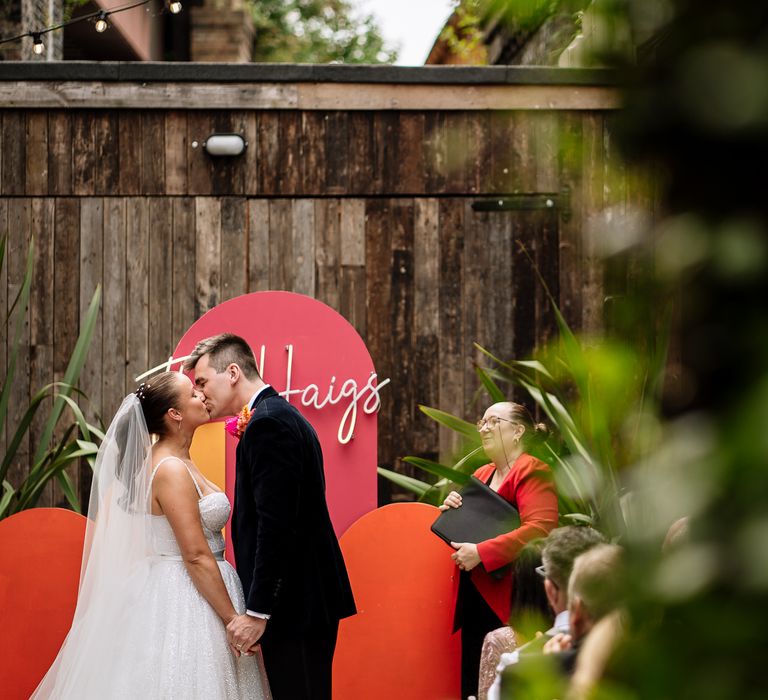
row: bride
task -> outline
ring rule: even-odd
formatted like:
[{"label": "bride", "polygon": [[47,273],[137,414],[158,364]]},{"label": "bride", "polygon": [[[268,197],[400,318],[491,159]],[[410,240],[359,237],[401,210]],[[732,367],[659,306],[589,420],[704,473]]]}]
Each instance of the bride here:
[{"label": "bride", "polygon": [[[210,419],[205,406],[189,379],[183,374],[168,372],[158,375],[124,399],[98,452],[90,499],[78,599],[71,628],[54,662],[32,698],[122,699],[149,698],[269,698],[269,689],[252,651],[229,648],[225,626],[235,615],[245,613],[244,597],[236,572],[223,558],[224,543],[221,531],[230,515],[228,498],[204,477],[190,459],[189,448],[195,429]],[[153,446],[149,433],[159,436]]]}]

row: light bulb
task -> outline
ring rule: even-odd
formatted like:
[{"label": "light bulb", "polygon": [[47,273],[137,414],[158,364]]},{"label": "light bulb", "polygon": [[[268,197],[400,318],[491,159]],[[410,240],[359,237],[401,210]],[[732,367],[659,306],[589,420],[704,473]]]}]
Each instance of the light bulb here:
[{"label": "light bulb", "polygon": [[33,42],[33,52],[37,55],[42,55],[45,49],[44,45],[41,38],[40,34],[32,34]]},{"label": "light bulb", "polygon": [[178,0],[172,0],[169,5],[170,13],[176,14],[180,13],[182,9],[182,3]]},{"label": "light bulb", "polygon": [[102,33],[108,29],[109,25],[106,18],[107,16],[105,12],[100,12],[95,23],[95,29],[98,33]]}]

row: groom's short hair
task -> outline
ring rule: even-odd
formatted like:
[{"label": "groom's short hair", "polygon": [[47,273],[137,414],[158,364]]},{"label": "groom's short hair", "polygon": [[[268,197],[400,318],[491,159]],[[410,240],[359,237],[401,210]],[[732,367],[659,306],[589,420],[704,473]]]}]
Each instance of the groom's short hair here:
[{"label": "groom's short hair", "polygon": [[203,356],[208,354],[210,366],[218,373],[225,371],[228,366],[233,363],[238,365],[246,378],[252,380],[260,377],[253,352],[247,342],[241,337],[231,333],[223,333],[205,339],[197,343],[191,354],[184,362],[184,371],[192,371]]}]

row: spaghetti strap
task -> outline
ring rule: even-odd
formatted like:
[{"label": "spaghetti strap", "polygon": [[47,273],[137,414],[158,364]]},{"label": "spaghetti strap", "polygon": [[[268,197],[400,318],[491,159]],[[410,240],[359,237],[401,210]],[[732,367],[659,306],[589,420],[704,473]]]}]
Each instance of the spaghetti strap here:
[{"label": "spaghetti strap", "polygon": [[162,463],[172,459],[177,460],[183,463],[189,474],[195,486],[197,492],[199,496],[199,498],[203,498],[203,494],[199,486],[197,481],[191,471],[189,467],[184,460],[174,456],[170,456],[162,459],[156,464],[153,470],[149,482],[149,486],[151,490],[152,482],[159,467]]}]

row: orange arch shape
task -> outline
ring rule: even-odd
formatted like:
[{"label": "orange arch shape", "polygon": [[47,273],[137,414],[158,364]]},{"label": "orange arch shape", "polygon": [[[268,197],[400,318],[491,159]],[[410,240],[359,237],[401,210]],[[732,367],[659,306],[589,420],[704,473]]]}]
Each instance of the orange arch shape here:
[{"label": "orange arch shape", "polygon": [[86,518],[71,511],[55,508],[34,508],[0,521],[0,606],[3,622],[0,638],[0,686],[4,700],[22,700],[28,698],[52,663],[70,627],[76,604],[86,522]]},{"label": "orange arch shape", "polygon": [[460,643],[458,634],[451,634],[454,566],[450,558],[450,549],[429,530],[439,511],[426,504],[409,503],[388,505],[366,514],[353,524],[340,540],[355,596],[359,614],[341,622],[334,664],[334,700],[392,700],[441,700],[460,697]]}]

